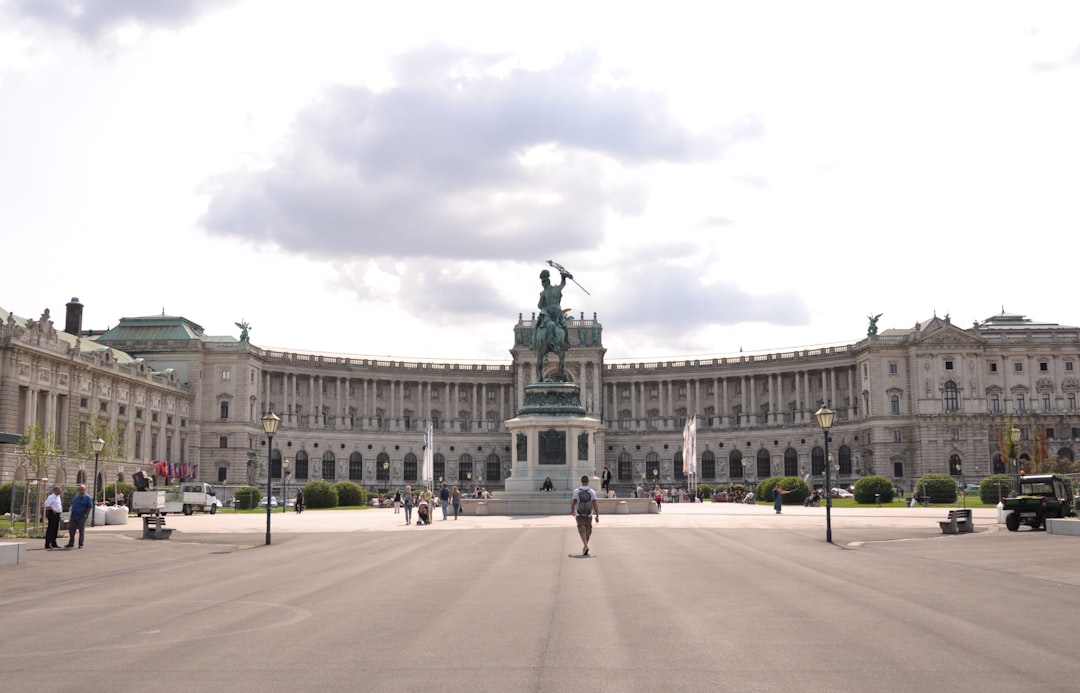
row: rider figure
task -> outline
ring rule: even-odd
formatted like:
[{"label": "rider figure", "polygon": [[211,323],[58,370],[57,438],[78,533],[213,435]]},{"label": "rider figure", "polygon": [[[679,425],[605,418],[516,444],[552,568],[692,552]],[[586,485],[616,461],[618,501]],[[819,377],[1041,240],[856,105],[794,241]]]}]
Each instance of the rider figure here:
[{"label": "rider figure", "polygon": [[560,270],[561,282],[558,286],[551,286],[549,270],[545,269],[539,274],[543,288],[540,294],[538,305],[540,312],[537,319],[536,328],[538,333],[549,321],[563,329],[563,350],[569,349],[570,345],[569,333],[566,327],[565,317],[561,305],[562,291],[566,284],[566,279],[574,279],[571,274]]}]

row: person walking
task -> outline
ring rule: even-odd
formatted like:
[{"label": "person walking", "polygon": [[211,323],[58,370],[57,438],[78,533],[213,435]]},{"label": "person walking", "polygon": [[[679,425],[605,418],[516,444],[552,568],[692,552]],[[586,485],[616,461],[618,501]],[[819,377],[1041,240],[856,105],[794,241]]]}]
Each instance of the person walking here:
[{"label": "person walking", "polygon": [[583,544],[583,556],[589,556],[589,543],[592,532],[593,518],[599,524],[598,504],[596,492],[589,487],[589,476],[584,474],[581,478],[581,485],[573,492],[571,506],[571,515],[575,516],[578,532]]},{"label": "person walking", "polygon": [[296,514],[301,514],[304,508],[304,495],[302,489],[298,489],[295,497],[294,504],[294,510]]},{"label": "person walking", "polygon": [[663,491],[657,483],[653,491],[653,498],[657,506],[658,513],[660,512],[663,500]]},{"label": "person walking", "polygon": [[394,514],[400,514],[401,501],[401,493],[400,489],[396,489],[394,494],[393,501]]},{"label": "person walking", "polygon": [[452,487],[451,496],[451,501],[454,513],[454,519],[457,520],[461,510],[461,500],[462,496],[459,489],[456,485]]},{"label": "person walking", "polygon": [[414,503],[414,498],[411,490],[411,486],[407,484],[402,495],[402,503],[403,503],[406,525],[410,525],[411,523],[412,512]]},{"label": "person walking", "polygon": [[78,494],[72,498],[70,509],[70,536],[65,548],[74,548],[76,533],[79,535],[78,548],[83,548],[85,536],[85,526],[90,513],[93,512],[94,506],[92,499],[86,494],[86,485],[78,485]]},{"label": "person walking", "polygon": [[60,486],[54,486],[51,493],[47,497],[45,501],[45,509],[47,524],[47,528],[45,538],[45,549],[55,549],[60,548],[56,541],[59,532],[62,510],[62,490]]},{"label": "person walking", "polygon": [[781,514],[782,508],[782,496],[791,492],[781,488],[781,484],[777,482],[772,492],[775,514]]},{"label": "person walking", "polygon": [[444,521],[448,520],[448,508],[451,498],[451,491],[444,481],[438,491],[440,505]]}]

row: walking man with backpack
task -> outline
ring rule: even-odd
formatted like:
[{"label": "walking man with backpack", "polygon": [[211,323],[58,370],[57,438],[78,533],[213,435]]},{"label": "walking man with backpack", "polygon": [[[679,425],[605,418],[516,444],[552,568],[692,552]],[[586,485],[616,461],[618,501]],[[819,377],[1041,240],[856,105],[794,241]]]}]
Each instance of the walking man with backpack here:
[{"label": "walking man with backpack", "polygon": [[439,500],[444,521],[448,519],[448,508],[451,498],[451,492],[446,483],[444,481],[439,491]]},{"label": "walking man with backpack", "polygon": [[579,534],[583,542],[583,556],[589,556],[589,542],[592,532],[593,517],[599,523],[598,502],[596,492],[589,487],[589,476],[583,475],[580,480],[582,485],[573,492],[571,507],[571,514],[575,516]]}]

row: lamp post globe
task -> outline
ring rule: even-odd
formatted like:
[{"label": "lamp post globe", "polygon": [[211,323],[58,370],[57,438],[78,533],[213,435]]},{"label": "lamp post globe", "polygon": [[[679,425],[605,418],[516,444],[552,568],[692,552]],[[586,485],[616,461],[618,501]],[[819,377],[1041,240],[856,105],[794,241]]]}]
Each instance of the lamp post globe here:
[{"label": "lamp post globe", "polygon": [[271,545],[271,518],[272,478],[272,440],[282,420],[271,411],[262,417],[263,428],[268,440],[267,494],[265,545]]},{"label": "lamp post globe", "polygon": [[826,519],[826,539],[828,543],[832,543],[831,517],[832,493],[829,454],[829,431],[833,425],[836,413],[823,404],[815,414],[819,426],[823,432],[824,438],[825,473]]},{"label": "lamp post globe", "polygon": [[105,445],[105,441],[99,436],[90,443],[95,455],[94,477],[92,482],[93,504],[91,518],[91,527],[96,526],[96,514],[97,492],[99,456]]}]

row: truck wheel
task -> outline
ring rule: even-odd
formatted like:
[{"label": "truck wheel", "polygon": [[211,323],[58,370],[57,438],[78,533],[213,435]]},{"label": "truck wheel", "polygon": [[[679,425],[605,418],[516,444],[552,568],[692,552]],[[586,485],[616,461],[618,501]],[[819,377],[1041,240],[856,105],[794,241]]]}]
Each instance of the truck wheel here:
[{"label": "truck wheel", "polygon": [[189,516],[193,514],[193,509],[191,505],[186,503],[183,507],[183,514],[187,516]]},{"label": "truck wheel", "polygon": [[216,514],[217,508],[216,504],[214,504],[210,506],[209,513],[212,515]]},{"label": "truck wheel", "polygon": [[1006,521],[1005,523],[1008,530],[1012,532],[1018,531],[1020,522],[1019,523],[1019,518],[1016,512],[1012,512],[1006,516]]}]

